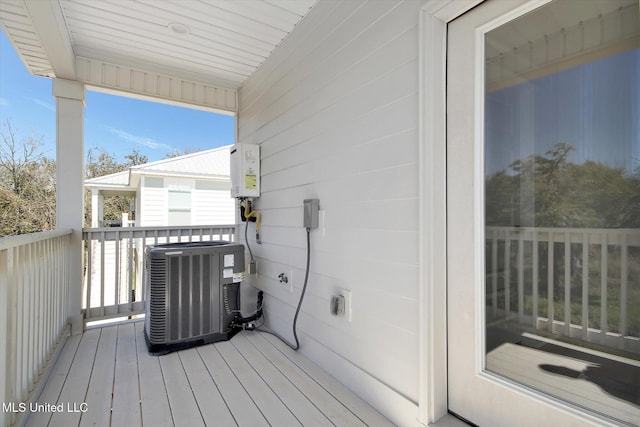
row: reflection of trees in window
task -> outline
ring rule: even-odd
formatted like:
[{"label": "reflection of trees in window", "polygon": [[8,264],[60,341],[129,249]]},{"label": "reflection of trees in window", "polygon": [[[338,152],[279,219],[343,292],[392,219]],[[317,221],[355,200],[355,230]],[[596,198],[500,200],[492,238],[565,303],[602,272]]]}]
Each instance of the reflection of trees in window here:
[{"label": "reflection of trees in window", "polygon": [[589,228],[640,228],[640,168],[633,174],[629,174],[622,168],[615,168],[591,160],[578,165],[567,161],[567,157],[574,147],[566,143],[559,143],[543,155],[533,155],[511,163],[507,169],[495,173],[486,178],[486,225],[491,226],[523,226]]},{"label": "reflection of trees in window", "polygon": [[[571,144],[559,143],[543,155],[531,155],[510,164],[508,168],[488,176],[486,180],[486,226],[513,226],[551,228],[617,228],[640,229],[640,167],[633,173],[593,161],[577,164],[567,161],[574,148]],[[565,260],[565,242],[554,242],[552,265],[541,261],[538,266],[538,314],[547,317],[548,268],[553,267],[554,319],[565,319],[564,289],[565,285],[565,268],[570,268],[571,293],[570,318],[573,324],[582,324],[582,298],[588,297],[588,328],[601,329],[602,271],[602,251],[606,249],[607,269],[606,277],[607,317],[607,331],[619,333],[622,304],[626,306],[626,334],[638,337],[640,329],[640,247],[627,246],[627,255],[623,258],[620,245],[610,245],[605,249],[598,243],[588,244],[588,261],[584,261],[582,243],[572,243],[568,254],[571,259]],[[531,291],[533,284],[531,242],[524,244],[524,313],[532,313],[533,296]],[[511,308],[518,305],[517,271],[518,245],[512,244],[508,255],[511,267],[510,283],[500,283],[499,287],[509,287]],[[548,260],[549,242],[539,242],[537,259]],[[588,262],[588,295],[582,295],[583,262]],[[497,265],[499,271],[503,270],[505,245],[498,246]],[[622,302],[622,270],[627,274],[627,287],[626,302]],[[507,303],[499,300],[500,309]]]}]

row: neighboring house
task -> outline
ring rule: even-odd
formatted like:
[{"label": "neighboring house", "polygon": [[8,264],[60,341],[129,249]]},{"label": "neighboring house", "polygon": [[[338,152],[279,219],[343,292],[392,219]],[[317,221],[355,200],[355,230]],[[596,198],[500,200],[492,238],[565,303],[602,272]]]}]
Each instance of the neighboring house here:
[{"label": "neighboring house", "polygon": [[234,202],[230,195],[229,146],[218,148],[134,166],[125,171],[86,180],[85,187],[92,190],[92,227],[103,226],[103,197],[114,195],[129,195],[135,197],[135,226],[177,226],[223,224],[231,224],[235,223]]},{"label": "neighboring house", "polygon": [[[234,201],[230,195],[230,145],[218,148],[134,166],[125,171],[86,180],[84,186],[92,191],[92,227],[102,227],[107,225],[103,219],[104,196],[128,195],[135,197],[135,221],[128,221],[129,213],[123,213],[122,227],[222,225],[235,224]],[[114,242],[91,242],[89,273],[84,280],[91,283],[89,308],[99,307],[103,304],[114,305],[117,297],[119,305],[128,301],[129,280],[133,281],[132,301],[142,301],[143,244],[142,239],[136,239],[132,247],[121,241],[119,249]],[[108,291],[101,292],[101,282]],[[82,299],[86,304],[86,293]]]}]

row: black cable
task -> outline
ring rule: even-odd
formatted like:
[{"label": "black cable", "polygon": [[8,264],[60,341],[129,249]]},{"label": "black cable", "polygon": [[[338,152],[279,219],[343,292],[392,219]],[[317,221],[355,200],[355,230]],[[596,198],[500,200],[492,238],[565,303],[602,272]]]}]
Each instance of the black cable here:
[{"label": "black cable", "polygon": [[306,228],[307,240],[307,256],[305,276],[304,282],[299,302],[297,306],[293,322],[293,332],[296,343],[295,351],[299,348],[299,343],[296,329],[297,321],[303,299],[307,288],[310,266],[310,228]]},{"label": "black cable", "polygon": [[270,330],[262,329],[259,327],[255,329],[257,331],[270,334],[278,338],[288,346],[296,351],[300,348],[297,332],[297,321],[298,317],[305,294],[307,286],[310,269],[310,228],[306,227],[307,239],[307,252],[306,267],[304,283],[302,289],[301,295],[298,303],[294,317],[293,322],[292,328],[295,341],[295,346],[278,334]]}]

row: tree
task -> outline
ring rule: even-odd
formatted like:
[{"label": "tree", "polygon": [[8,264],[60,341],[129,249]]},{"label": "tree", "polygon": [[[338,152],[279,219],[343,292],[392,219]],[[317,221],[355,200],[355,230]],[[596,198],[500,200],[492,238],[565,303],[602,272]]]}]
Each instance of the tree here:
[{"label": "tree", "polygon": [[182,151],[178,149],[174,149],[166,154],[164,157],[168,159],[177,157],[202,151],[200,148],[194,147],[185,146]]},{"label": "tree", "polygon": [[621,168],[615,168],[593,161],[587,161],[581,164],[575,164],[568,161],[568,157],[575,147],[565,143],[560,143],[543,155],[532,155],[512,163],[507,170],[500,171],[488,177],[485,184],[487,225],[506,226],[568,227],[583,228],[635,228],[640,226],[640,169],[631,175]]},{"label": "tree", "polygon": [[3,124],[3,130],[0,134],[2,138],[0,146],[0,236],[14,235],[30,233],[53,229],[55,225],[56,207],[56,166],[54,161],[44,156],[41,150],[42,144],[42,137],[36,139],[32,134],[28,137],[19,138],[12,126],[10,121],[6,120]]}]

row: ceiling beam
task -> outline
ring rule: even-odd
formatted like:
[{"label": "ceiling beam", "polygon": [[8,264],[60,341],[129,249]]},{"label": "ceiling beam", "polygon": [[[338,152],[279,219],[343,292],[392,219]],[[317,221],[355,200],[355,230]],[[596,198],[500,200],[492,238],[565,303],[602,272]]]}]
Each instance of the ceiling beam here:
[{"label": "ceiling beam", "polygon": [[95,90],[121,95],[128,94],[137,98],[163,102],[174,105],[185,106],[228,114],[237,112],[237,90],[229,88],[221,87],[198,81],[185,79],[148,70],[139,69],[128,66],[88,58],[78,57],[76,61],[77,80],[84,82]]},{"label": "ceiling beam", "polygon": [[74,80],[76,76],[75,73],[75,56],[72,45],[64,19],[60,5],[58,0],[50,1],[36,1],[24,2],[25,6],[29,13],[31,20],[40,40],[41,44],[48,56],[48,59],[52,67],[55,77]]}]

